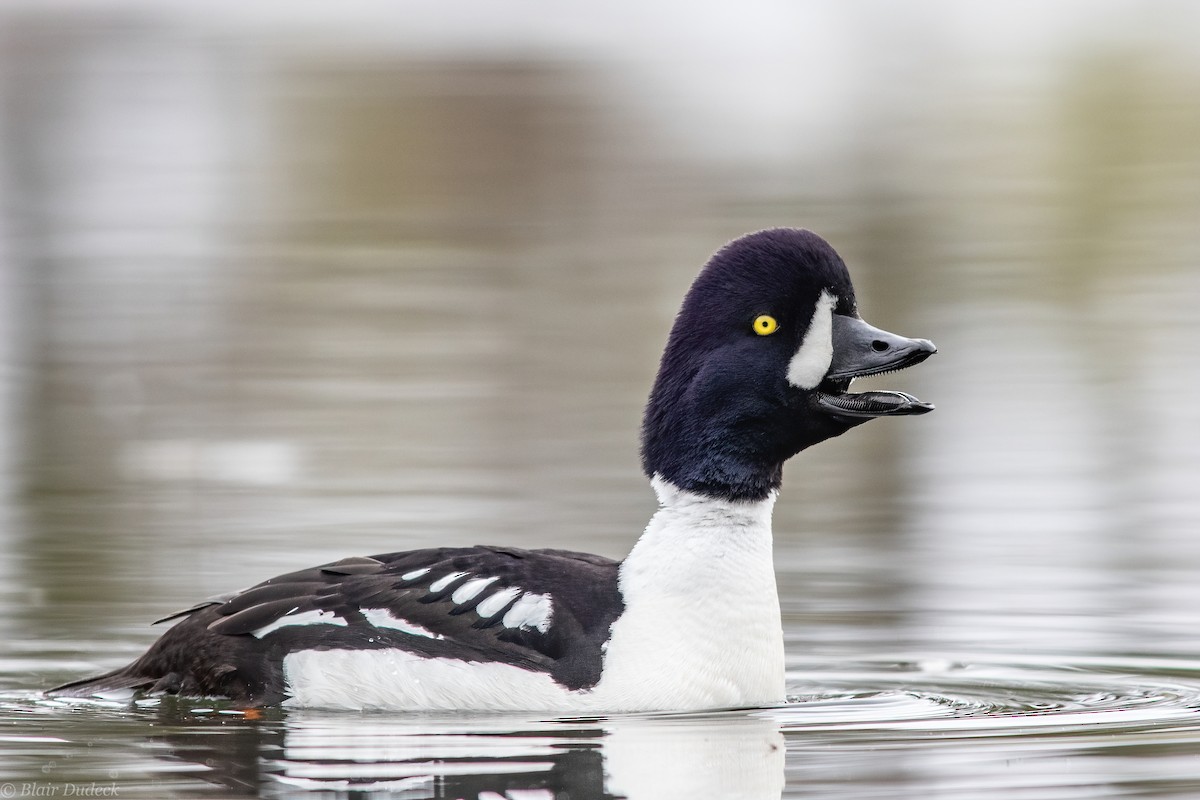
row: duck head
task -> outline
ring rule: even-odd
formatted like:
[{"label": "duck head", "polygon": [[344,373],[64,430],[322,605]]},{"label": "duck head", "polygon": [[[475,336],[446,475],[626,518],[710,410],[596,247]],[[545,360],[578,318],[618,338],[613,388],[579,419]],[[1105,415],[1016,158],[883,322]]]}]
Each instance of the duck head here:
[{"label": "duck head", "polygon": [[675,320],[644,416],[642,453],[645,472],[689,492],[731,500],[760,500],[779,487],[783,463],[794,454],[873,418],[927,413],[934,407],[903,391],[848,392],[853,378],[898,370],[921,362],[937,350],[929,340],[905,338],[870,326],[859,315],[853,287],[845,264],[829,244],[810,231],[771,228],[732,241],[713,256],[692,285]]}]

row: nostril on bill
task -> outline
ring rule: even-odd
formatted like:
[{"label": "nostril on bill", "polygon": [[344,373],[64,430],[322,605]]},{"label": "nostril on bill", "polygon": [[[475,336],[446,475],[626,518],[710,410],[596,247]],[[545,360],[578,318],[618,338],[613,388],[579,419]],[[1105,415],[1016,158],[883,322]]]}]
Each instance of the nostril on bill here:
[{"label": "nostril on bill", "polygon": [[888,350],[889,346],[887,342],[877,339],[872,342],[872,347],[874,351],[879,352],[884,352]]}]

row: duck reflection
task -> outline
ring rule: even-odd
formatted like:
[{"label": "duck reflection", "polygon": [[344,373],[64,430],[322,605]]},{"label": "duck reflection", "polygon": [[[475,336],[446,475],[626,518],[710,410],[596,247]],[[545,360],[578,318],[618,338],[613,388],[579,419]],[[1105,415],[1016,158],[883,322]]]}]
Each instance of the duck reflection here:
[{"label": "duck reflection", "polygon": [[233,796],[286,798],[321,791],[343,796],[367,792],[413,799],[512,800],[686,798],[710,797],[761,800],[780,798],[784,780],[784,740],[777,722],[742,712],[550,720],[513,716],[331,714],[317,711],[280,712],[257,719],[228,716],[201,716],[180,704],[165,704],[160,710],[172,731],[158,743],[169,745],[172,757],[203,766],[205,779]]}]

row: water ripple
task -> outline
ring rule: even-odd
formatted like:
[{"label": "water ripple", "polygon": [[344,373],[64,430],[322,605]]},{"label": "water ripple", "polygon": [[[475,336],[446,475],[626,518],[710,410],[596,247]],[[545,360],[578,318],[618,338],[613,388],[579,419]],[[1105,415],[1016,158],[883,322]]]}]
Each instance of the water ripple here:
[{"label": "water ripple", "polygon": [[1117,730],[1172,723],[1200,725],[1200,662],[1138,658],[1061,660],[1048,657],[1007,660],[982,660],[959,658],[885,659],[837,664],[816,664],[788,673],[793,702],[770,712],[786,730],[822,729],[960,732],[974,736],[1003,735],[1037,728],[1067,731],[1074,727]]},{"label": "water ripple", "polygon": [[853,774],[859,797],[883,797],[902,779],[913,793],[968,797],[1011,790],[1048,796],[1083,779],[1062,776],[1086,763],[1089,781],[1169,793],[1200,786],[1200,767],[1191,755],[1200,744],[1200,662],[1145,658],[980,657],[956,655],[797,662],[789,674],[790,702],[767,708],[550,719],[522,714],[352,714],[307,710],[243,712],[226,704],[169,698],[130,702],[45,699],[31,691],[0,694],[0,721],[7,726],[1,741],[9,760],[0,781],[34,773],[59,789],[108,780],[127,798],[189,795],[311,797],[311,792],[375,792],[406,797],[518,796],[522,792],[570,792],[571,798],[716,797],[778,798],[799,787],[821,793],[844,790],[846,777]]}]

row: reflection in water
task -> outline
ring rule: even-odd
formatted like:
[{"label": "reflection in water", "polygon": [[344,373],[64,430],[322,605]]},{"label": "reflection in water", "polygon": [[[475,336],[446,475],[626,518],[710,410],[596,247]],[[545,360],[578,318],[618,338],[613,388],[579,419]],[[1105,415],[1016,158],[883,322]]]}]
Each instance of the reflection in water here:
[{"label": "reflection in water", "polygon": [[778,798],[783,787],[784,743],[777,723],[768,718],[715,714],[707,718],[697,715],[651,719],[615,718],[604,723],[607,734],[604,750],[608,789],[616,795],[632,798],[651,797],[687,798],[691,797]]},{"label": "reflection in water", "polygon": [[283,730],[283,755],[269,765],[270,779],[285,787],[331,791],[377,790],[404,791],[416,797],[445,798],[501,796],[519,796],[518,792],[529,792],[529,797],[558,797],[605,798],[603,762],[600,750],[600,730],[538,730],[527,722],[447,724],[422,719],[395,725],[381,719],[298,719],[289,717]]},{"label": "reflection in water", "polygon": [[152,754],[159,765],[150,771],[190,773],[234,796],[291,797],[315,791],[395,793],[407,798],[518,798],[522,800],[637,798],[739,798],[765,800],[779,797],[783,785],[784,745],[778,722],[741,713],[549,721],[507,716],[369,715],[290,712],[263,719],[246,719],[168,700],[155,710],[143,704],[142,716],[152,715],[165,733],[151,737],[143,756]]},{"label": "reflection in water", "polygon": [[[778,797],[782,786],[783,744],[777,725],[768,720],[748,718],[672,721],[639,717],[540,724],[526,720],[421,718],[401,720],[289,714],[283,729],[283,757],[270,766],[272,778],[285,785],[309,789],[404,788],[422,797],[524,796],[513,790],[530,791],[529,797],[613,798]],[[554,794],[535,794],[533,790],[548,790]]]}]

